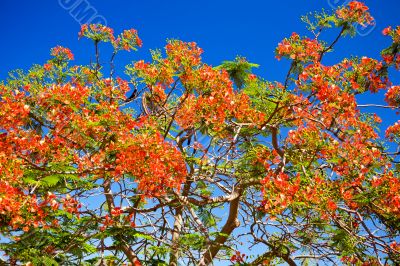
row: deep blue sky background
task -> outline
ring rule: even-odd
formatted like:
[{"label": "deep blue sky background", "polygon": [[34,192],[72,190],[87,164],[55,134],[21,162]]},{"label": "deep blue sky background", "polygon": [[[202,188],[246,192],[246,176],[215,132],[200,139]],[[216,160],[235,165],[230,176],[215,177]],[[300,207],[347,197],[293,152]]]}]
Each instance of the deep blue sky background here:
[{"label": "deep blue sky background", "polygon": [[[329,3],[343,3],[345,0],[284,0],[278,1],[256,0],[239,1],[235,0],[204,0],[200,1],[174,0],[169,1],[161,0],[148,1],[122,0],[105,1],[95,0],[84,0],[90,3],[116,32],[129,28],[136,28],[144,42],[144,46],[139,53],[124,54],[123,63],[148,55],[148,49],[164,47],[166,38],[179,38],[186,41],[196,41],[205,51],[204,57],[206,62],[216,66],[223,60],[232,59],[237,55],[242,55],[262,66],[258,73],[269,79],[281,79],[285,74],[285,63],[275,61],[273,52],[278,42],[292,32],[306,33],[304,25],[300,22],[300,16],[314,10],[331,9]],[[0,11],[1,38],[0,47],[0,79],[4,78],[9,70],[28,67],[33,63],[44,63],[48,58],[50,48],[61,45],[71,48],[76,57],[76,63],[87,63],[92,52],[92,48],[87,41],[78,41],[77,34],[81,25],[58,3],[78,0],[43,0],[39,1],[23,0],[0,0]],[[400,25],[399,11],[400,7],[400,0],[365,0],[377,22],[376,29],[369,35],[340,42],[336,49],[336,55],[343,56],[352,54],[357,55],[377,56],[379,51],[388,44],[389,40],[381,35],[382,29],[388,25]]]}]

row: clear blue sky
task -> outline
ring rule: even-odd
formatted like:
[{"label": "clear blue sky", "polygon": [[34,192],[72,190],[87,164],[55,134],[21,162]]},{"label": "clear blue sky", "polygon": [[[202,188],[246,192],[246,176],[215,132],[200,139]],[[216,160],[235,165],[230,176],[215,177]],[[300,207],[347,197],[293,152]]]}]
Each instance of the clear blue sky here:
[{"label": "clear blue sky", "polygon": [[[126,54],[123,63],[148,55],[148,49],[163,47],[167,38],[179,38],[186,41],[196,41],[205,51],[204,58],[209,64],[216,65],[223,60],[231,59],[238,55],[242,55],[262,66],[258,73],[269,79],[280,79],[285,73],[285,63],[275,61],[273,52],[278,42],[293,31],[305,33],[303,24],[300,23],[300,16],[310,11],[331,8],[329,4],[342,3],[346,0],[282,0],[278,1],[258,0],[239,1],[235,0],[204,0],[200,1],[176,0],[146,0],[142,1],[126,0],[86,0],[82,3],[88,3],[102,16],[107,20],[107,24],[117,32],[127,28],[136,28],[144,42],[144,46],[139,53]],[[0,79],[3,79],[8,71],[17,68],[25,68],[34,63],[44,63],[48,58],[49,49],[57,45],[61,45],[71,48],[75,55],[78,63],[88,62],[91,47],[84,41],[78,41],[77,34],[81,26],[61,4],[65,5],[75,3],[82,0],[0,0],[0,21],[2,38],[0,44]],[[388,44],[388,40],[381,35],[381,30],[388,25],[400,25],[400,0],[365,0],[377,22],[376,29],[369,35],[352,39],[339,43],[335,52],[341,55],[349,55],[350,49],[353,54],[375,56],[379,50]]]}]

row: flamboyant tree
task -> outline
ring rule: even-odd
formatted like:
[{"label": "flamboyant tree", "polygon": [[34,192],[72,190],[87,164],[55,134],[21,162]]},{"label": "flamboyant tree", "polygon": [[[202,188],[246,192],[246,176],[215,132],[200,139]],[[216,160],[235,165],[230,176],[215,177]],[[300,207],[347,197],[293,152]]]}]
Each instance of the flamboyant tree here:
[{"label": "flamboyant tree", "polygon": [[[304,18],[312,37],[304,37],[294,33],[276,47],[276,58],[291,61],[285,80],[269,82],[251,72],[257,66],[240,57],[214,68],[201,61],[202,49],[195,44],[176,40],[169,40],[164,51],[152,51],[151,63],[140,60],[126,66],[125,73],[117,73],[113,59],[122,50],[136,50],[142,43],[135,30],[126,30],[116,37],[110,28],[100,25],[84,25],[78,36],[90,39],[95,45],[95,60],[86,66],[72,64],[74,57],[70,49],[59,46],[51,50],[51,58],[43,65],[35,65],[28,71],[14,71],[0,86],[0,220],[2,260],[6,265],[216,265],[223,261],[237,265],[306,264],[398,265],[400,259],[400,191],[399,166],[400,122],[382,129],[380,118],[367,110],[371,106],[393,112],[400,107],[400,87],[391,83],[388,75],[400,69],[400,27],[388,27],[383,32],[393,43],[376,59],[364,57],[338,60],[334,65],[324,64],[324,58],[343,36],[354,35],[356,25],[369,25],[374,21],[364,4],[354,1],[330,13],[323,12]],[[358,105],[358,95],[375,93],[385,91],[386,105]],[[110,62],[105,63],[97,47],[109,42],[114,49]],[[321,41],[321,32],[337,29],[338,35],[332,40]],[[386,132],[379,136],[379,128]]]}]

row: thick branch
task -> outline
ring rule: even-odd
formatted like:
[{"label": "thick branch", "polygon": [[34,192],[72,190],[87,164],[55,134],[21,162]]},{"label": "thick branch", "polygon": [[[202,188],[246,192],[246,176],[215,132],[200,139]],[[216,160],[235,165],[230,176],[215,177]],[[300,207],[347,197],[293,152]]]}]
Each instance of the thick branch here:
[{"label": "thick branch", "polygon": [[170,256],[170,261],[169,265],[172,266],[178,266],[179,250],[179,242],[180,232],[182,228],[183,221],[182,216],[183,210],[183,206],[180,206],[176,208],[176,209],[174,225],[172,237],[172,244]]},{"label": "thick branch", "polygon": [[[172,266],[176,266],[178,265],[179,253],[179,242],[180,234],[183,224],[183,219],[182,217],[184,205],[180,204],[179,205],[175,210],[175,218],[172,239],[172,245],[170,255],[170,261],[169,265]],[[188,194],[190,189],[191,183],[191,181],[187,181],[184,186],[183,192],[182,193],[183,197],[187,197]]]},{"label": "thick branch", "polygon": [[240,197],[243,191],[240,188],[236,193],[236,198],[230,202],[229,215],[225,224],[216,238],[208,247],[204,253],[202,258],[199,263],[199,265],[209,265],[213,260],[234,229],[238,227],[240,223],[238,219],[238,213],[239,209]]},{"label": "thick branch", "polygon": [[132,263],[133,266],[138,266],[142,265],[139,260],[136,254],[132,249],[122,238],[118,238],[119,242],[120,240],[119,248],[127,257],[130,263]]},{"label": "thick branch", "polygon": [[283,149],[282,151],[280,148],[278,142],[278,131],[276,127],[271,127],[272,143],[272,144],[274,148],[281,157],[285,156],[284,155]]}]

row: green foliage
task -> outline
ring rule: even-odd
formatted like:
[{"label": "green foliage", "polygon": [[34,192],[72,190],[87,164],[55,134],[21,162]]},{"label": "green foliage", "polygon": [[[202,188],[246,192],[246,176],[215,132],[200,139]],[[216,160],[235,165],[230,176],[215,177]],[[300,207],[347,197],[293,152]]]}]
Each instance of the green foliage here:
[{"label": "green foliage", "polygon": [[319,12],[310,13],[306,15],[301,17],[301,20],[307,25],[307,29],[315,34],[317,34],[325,28],[332,28],[336,23],[337,25],[337,20],[334,14],[330,13],[328,13],[324,10],[323,10]]},{"label": "green foliage", "polygon": [[251,63],[247,61],[244,57],[237,56],[234,61],[224,61],[221,65],[216,67],[216,69],[222,69],[227,71],[231,78],[234,82],[236,86],[240,89],[243,87],[246,82],[248,78],[248,75],[252,73],[252,69],[254,68],[258,68],[260,66],[257,64]]},{"label": "green foliage", "polygon": [[189,234],[183,234],[180,238],[179,240],[180,246],[182,249],[189,248],[189,247],[193,249],[200,250],[203,248],[205,239],[204,240],[204,236],[198,233],[191,233]]}]

